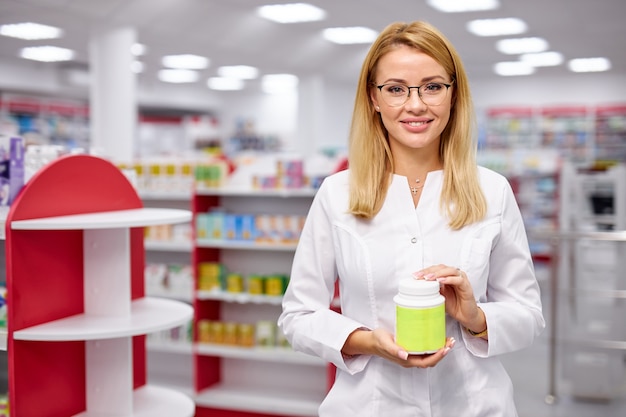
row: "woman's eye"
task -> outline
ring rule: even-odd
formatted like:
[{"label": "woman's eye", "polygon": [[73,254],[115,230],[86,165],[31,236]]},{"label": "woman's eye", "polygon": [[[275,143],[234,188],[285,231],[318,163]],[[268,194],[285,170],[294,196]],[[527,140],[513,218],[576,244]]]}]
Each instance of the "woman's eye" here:
[{"label": "woman's eye", "polygon": [[388,87],[388,91],[393,94],[399,94],[397,95],[404,94],[406,91],[406,87],[398,85],[394,86],[390,86]]}]

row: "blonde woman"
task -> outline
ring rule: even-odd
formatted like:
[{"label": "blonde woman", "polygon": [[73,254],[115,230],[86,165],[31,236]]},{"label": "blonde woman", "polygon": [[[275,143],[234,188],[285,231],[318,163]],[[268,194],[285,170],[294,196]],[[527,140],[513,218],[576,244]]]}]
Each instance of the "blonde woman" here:
[{"label": "blonde woman", "polygon": [[[476,165],[475,154],[474,117],[467,75],[457,52],[443,34],[425,22],[391,24],[378,36],[365,59],[358,83],[350,137],[349,168],[326,178],[314,200],[297,249],[279,323],[294,349],[323,358],[337,366],[336,380],[318,411],[321,417],[357,416],[500,417],[516,416],[512,384],[497,356],[528,347],[545,326],[539,292],[523,222],[509,183],[501,175]],[[398,281],[409,278],[438,281],[445,300],[447,340],[441,349],[429,355],[411,355],[394,341],[395,305],[393,298],[398,292]],[[341,312],[329,309],[337,285],[339,292]]]}]

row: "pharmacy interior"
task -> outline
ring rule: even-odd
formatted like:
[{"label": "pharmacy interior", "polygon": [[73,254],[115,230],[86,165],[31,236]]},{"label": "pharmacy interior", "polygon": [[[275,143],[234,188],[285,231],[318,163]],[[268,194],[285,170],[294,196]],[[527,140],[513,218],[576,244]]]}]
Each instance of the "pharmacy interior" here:
[{"label": "pharmacy interior", "polygon": [[[0,375],[0,416],[89,415],[107,410],[113,397],[129,415],[174,416],[314,416],[332,381],[333,368],[320,359],[293,351],[276,325],[292,259],[309,205],[324,177],[344,167],[357,72],[371,40],[388,23],[414,15],[435,24],[450,37],[467,65],[477,116],[478,163],[505,175],[512,185],[526,225],[548,324],[523,371],[515,354],[505,361],[517,390],[520,417],[623,415],[626,409],[626,280],[620,272],[626,268],[626,67],[620,48],[610,44],[626,34],[616,16],[623,16],[626,6],[619,0],[604,0],[601,8],[578,1],[479,2],[472,11],[450,10],[452,2],[390,0],[384,8],[360,2],[309,1],[308,23],[270,22],[256,1],[164,2],[157,7],[142,0],[103,2],[93,0],[54,5],[42,1],[0,3],[0,144],[2,148],[2,283]],[[67,48],[65,61],[31,57],[20,49],[48,45]],[[505,28],[520,32],[475,34],[477,23],[486,18],[506,18]],[[332,38],[334,26],[357,26],[366,39],[354,44]],[[120,262],[106,263],[83,241],[105,246]],[[119,316],[153,318],[135,328],[116,327]],[[67,390],[39,390],[32,380],[63,381]],[[17,38],[15,24],[29,22],[47,26],[26,28],[30,38]],[[570,7],[572,20],[554,30],[554,19],[564,19],[557,6]],[[115,210],[141,210],[137,219],[108,216]],[[49,399],[71,393],[77,398],[58,407]],[[120,271],[121,278],[102,286],[99,278]],[[61,224],[48,220],[59,213],[72,218]],[[94,314],[107,317],[102,326],[88,321]],[[114,377],[99,365],[104,360],[120,375]],[[176,59],[185,58],[191,66],[174,69]],[[103,218],[79,217],[94,211],[104,211]],[[113,285],[129,287],[125,294],[114,294]],[[54,278],[34,284],[35,274]],[[514,46],[528,47],[528,51],[506,51]],[[357,2],[363,13],[352,13]]]}]

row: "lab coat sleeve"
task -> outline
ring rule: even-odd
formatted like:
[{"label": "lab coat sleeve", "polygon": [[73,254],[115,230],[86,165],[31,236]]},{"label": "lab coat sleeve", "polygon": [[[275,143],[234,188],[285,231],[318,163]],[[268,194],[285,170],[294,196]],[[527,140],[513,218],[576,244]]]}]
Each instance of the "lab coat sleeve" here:
[{"label": "lab coat sleeve", "polygon": [[323,183],[314,200],[304,225],[294,257],[290,279],[282,304],[283,310],[278,320],[278,325],[294,349],[321,358],[350,373],[356,373],[363,369],[369,358],[368,356],[343,357],[341,350],[348,336],[356,329],[366,326],[331,309],[331,303],[335,294],[335,283],[337,275],[335,247],[333,243],[332,204],[332,191]]},{"label": "lab coat sleeve", "polygon": [[529,347],[545,327],[545,322],[543,317],[539,286],[537,282],[522,217],[509,184],[506,182],[503,186],[503,194],[499,235],[495,240],[491,254],[486,296],[484,300],[479,300],[478,304],[485,314],[489,333],[488,342],[481,338],[476,338],[463,331],[463,338],[468,349],[476,356],[487,357],[511,352]]}]

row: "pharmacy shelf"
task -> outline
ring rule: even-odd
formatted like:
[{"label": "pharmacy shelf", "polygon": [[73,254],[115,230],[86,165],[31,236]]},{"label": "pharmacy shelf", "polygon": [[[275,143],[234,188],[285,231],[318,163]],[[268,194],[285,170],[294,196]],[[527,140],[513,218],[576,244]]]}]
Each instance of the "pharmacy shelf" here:
[{"label": "pharmacy shelf", "polygon": [[326,366],[328,363],[317,357],[312,356],[297,352],[290,348],[270,347],[242,347],[203,343],[197,343],[195,346],[196,353],[200,355],[215,356],[226,358],[231,358],[283,363],[318,366]]},{"label": "pharmacy shelf", "polygon": [[193,246],[191,241],[187,242],[169,241],[146,240],[144,244],[147,251],[153,251],[174,252],[191,253]]},{"label": "pharmacy shelf", "polygon": [[130,316],[101,316],[82,314],[48,322],[43,324],[16,331],[12,334],[15,340],[47,341],[70,341],[103,339],[132,336],[150,333],[183,325],[193,317],[193,309],[187,304],[166,299],[145,297],[132,302]]},{"label": "pharmacy shelf", "polygon": [[275,390],[253,387],[231,386],[227,384],[218,384],[199,393],[196,397],[196,402],[198,406],[257,413],[269,413],[297,417],[313,417],[318,415],[318,408],[323,398],[306,391],[285,391],[279,392]]},{"label": "pharmacy shelf", "polygon": [[245,304],[249,303],[260,304],[265,304],[280,305],[282,301],[282,296],[276,296],[260,295],[245,293],[236,293],[219,290],[198,290],[195,297],[199,300],[213,300],[229,302],[233,302]]},{"label": "pharmacy shelf", "polygon": [[149,200],[164,201],[190,201],[192,196],[192,192],[190,189],[188,192],[180,191],[140,191],[139,194],[140,198],[145,201]]},{"label": "pharmacy shelf", "polygon": [[84,230],[141,227],[174,223],[179,223],[191,221],[191,214],[188,210],[148,208],[137,208],[133,209],[112,211],[49,217],[26,220],[16,220],[11,223],[11,230]]},{"label": "pharmacy shelf", "polygon": [[291,252],[295,251],[297,244],[277,243],[268,243],[249,241],[243,241],[207,239],[196,239],[196,246],[200,248],[232,249],[237,250],[247,250],[270,251],[280,251]]},{"label": "pharmacy shelf", "polygon": [[189,342],[182,342],[160,341],[152,341],[148,340],[147,345],[147,349],[153,352],[173,353],[182,354],[187,354],[191,355],[193,352],[193,345]]},{"label": "pharmacy shelf", "polygon": [[252,197],[256,196],[263,197],[282,197],[286,198],[301,197],[312,198],[318,190],[310,188],[278,189],[258,189],[247,187],[243,187],[235,188],[231,187],[217,188],[197,187],[196,191],[196,195],[205,196],[227,196]]},{"label": "pharmacy shelf", "polygon": [[[195,412],[195,404],[193,400],[187,396],[174,390],[160,387],[148,385],[137,389],[133,392],[133,412],[132,417],[169,417],[173,416],[190,417],[194,416]],[[73,417],[97,417],[102,415],[92,413],[84,412]]]}]

